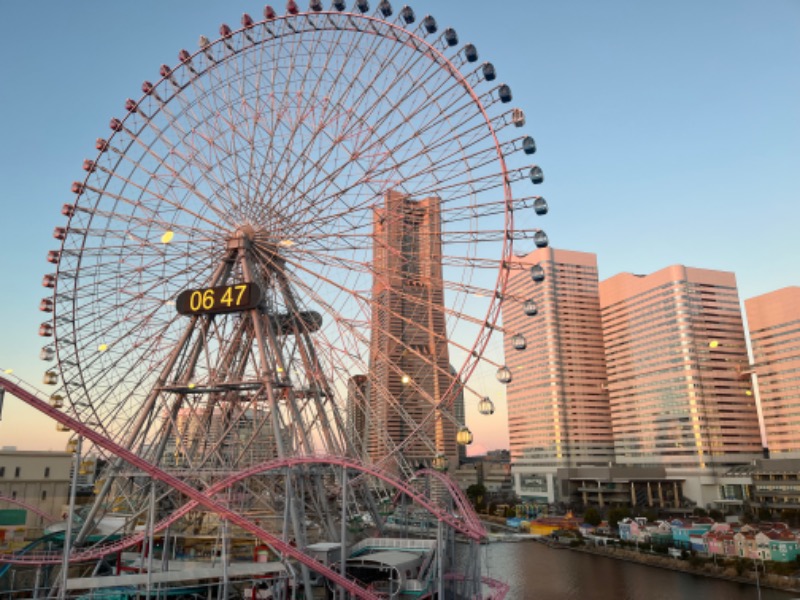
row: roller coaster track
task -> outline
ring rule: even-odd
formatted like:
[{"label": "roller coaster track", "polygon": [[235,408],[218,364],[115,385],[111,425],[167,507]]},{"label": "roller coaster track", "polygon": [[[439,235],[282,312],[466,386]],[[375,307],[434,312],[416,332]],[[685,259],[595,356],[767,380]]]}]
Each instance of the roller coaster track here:
[{"label": "roller coaster track", "polygon": [[39,508],[22,500],[4,495],[0,492],[0,502],[6,502],[20,506],[41,517],[48,522],[54,522],[60,519],[43,511]]},{"label": "roller coaster track", "polygon": [[[155,479],[171,486],[189,498],[188,502],[154,526],[158,532],[199,506],[214,512],[262,540],[278,551],[294,559],[328,578],[359,598],[372,599],[377,597],[370,591],[364,589],[287,543],[214,500],[214,496],[237,482],[258,474],[304,465],[326,465],[355,470],[378,478],[407,495],[437,518],[471,539],[478,540],[485,538],[485,530],[461,491],[450,478],[435,470],[424,469],[416,473],[417,477],[429,476],[444,484],[454,501],[457,514],[452,514],[440,508],[410,486],[384,470],[339,456],[299,456],[268,461],[236,473],[203,491],[197,490],[174,476],[151,464],[69,416],[62,413],[29,391],[1,376],[0,386],[30,405],[146,473]],[[84,562],[101,558],[139,543],[146,535],[143,531],[110,544],[93,546],[82,551],[72,551],[70,562]],[[62,559],[62,555],[36,553],[28,555],[0,555],[0,562],[16,564],[58,564]]]},{"label": "roller coaster track", "polygon": [[302,551],[261,528],[244,517],[210,498],[202,492],[144,460],[126,448],[107,438],[82,423],[52,407],[46,402],[24,388],[4,377],[0,377],[0,386],[27,404],[65,425],[80,435],[139,469],[154,479],[168,485],[210,511],[217,513],[220,517],[241,528],[273,547],[276,551],[296,560],[313,571],[321,574],[354,596],[366,600],[379,600],[379,596],[344,577],[316,560]]},{"label": "roller coaster track", "polygon": [[[443,482],[455,499],[460,515],[454,515],[439,508],[406,484],[385,472],[342,457],[334,456],[309,456],[280,459],[268,461],[237,473],[208,488],[202,493],[211,498],[238,482],[255,475],[301,465],[329,465],[356,470],[379,478],[407,495],[433,515],[466,536],[477,541],[486,537],[485,529],[467,503],[465,498],[451,480],[437,471],[425,470],[418,472],[417,476],[431,475]],[[145,538],[145,532],[140,532],[108,544],[93,546],[82,551],[76,551],[71,556],[71,562],[85,562],[98,559],[136,545]],[[0,561],[18,564],[58,564],[61,560],[61,555],[43,554],[21,556],[0,554]],[[198,507],[199,502],[193,500],[188,502],[155,525],[153,531],[161,531]]]}]

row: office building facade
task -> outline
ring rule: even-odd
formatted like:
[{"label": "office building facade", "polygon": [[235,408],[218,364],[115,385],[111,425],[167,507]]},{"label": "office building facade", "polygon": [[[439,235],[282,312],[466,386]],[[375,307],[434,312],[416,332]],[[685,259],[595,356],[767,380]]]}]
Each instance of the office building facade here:
[{"label": "office building facade", "polygon": [[400,450],[408,463],[429,465],[435,455],[445,455],[451,468],[457,465],[456,435],[457,427],[452,411],[441,411],[436,409],[448,393],[458,392],[450,367],[444,305],[440,208],[438,198],[431,197],[415,200],[393,190],[385,194],[383,206],[375,209],[373,227],[373,274],[369,381],[368,385],[367,454],[371,461],[378,462],[402,445]]},{"label": "office building facade", "polygon": [[[526,499],[543,502],[562,500],[568,493],[566,489],[558,489],[557,469],[604,465],[613,460],[613,445],[598,289],[598,276],[596,254],[543,248],[517,258],[510,275],[503,313],[505,357],[513,378],[506,388],[511,459],[516,493]],[[544,279],[538,282],[532,279],[531,268],[542,267]],[[520,335],[524,337],[525,349],[519,349]]]},{"label": "office building facade", "polygon": [[765,441],[772,458],[800,458],[800,347],[800,287],[795,286],[781,289],[746,300],[745,304],[753,356],[753,371],[756,377],[764,426]]},{"label": "office building facade", "polygon": [[672,266],[646,276],[623,272],[600,283],[600,296],[616,461],[621,465],[665,466],[671,474],[686,477],[686,495],[704,503],[716,495],[714,470],[757,458],[762,453],[757,411],[747,378],[742,376],[741,368],[749,361],[735,276],[731,273],[678,266]]}]

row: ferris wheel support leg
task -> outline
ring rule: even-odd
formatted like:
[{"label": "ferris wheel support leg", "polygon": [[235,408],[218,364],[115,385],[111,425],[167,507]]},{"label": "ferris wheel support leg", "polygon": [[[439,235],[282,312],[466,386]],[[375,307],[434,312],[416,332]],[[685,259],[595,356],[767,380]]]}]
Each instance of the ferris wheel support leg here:
[{"label": "ferris wheel support leg", "polygon": [[[178,344],[170,356],[163,370],[153,389],[149,394],[127,439],[124,443],[125,448],[130,448],[149,417],[159,393],[159,389],[164,383],[168,375],[174,367],[178,359],[179,351],[189,340],[195,327],[198,316],[193,316],[191,322],[186,328]],[[103,485],[94,502],[75,540],[76,545],[83,543],[93,527],[94,520],[111,488],[113,481],[112,475],[121,469],[124,459],[116,458],[109,469],[109,476],[105,478]]]},{"label": "ferris wheel support leg", "polygon": [[147,538],[148,536],[147,545],[143,544],[143,548],[147,547],[147,581],[146,583],[147,597],[151,598],[152,584],[154,541],[154,528],[156,515],[155,512],[156,498],[154,482],[151,481],[150,492]]},{"label": "ferris wheel support leg", "polygon": [[[341,500],[342,504],[341,511],[341,532],[340,569],[340,573],[343,578],[346,577],[347,539],[347,530],[346,525],[347,509],[346,511],[348,490],[347,471],[347,466],[342,466],[341,485]],[[346,591],[340,587],[341,600],[346,600]]]},{"label": "ferris wheel support leg", "polygon": [[[41,584],[43,565],[37,565],[35,574],[33,594],[33,598],[38,599]],[[14,589],[14,573],[12,573],[11,582],[11,589]]]},{"label": "ferris wheel support leg", "polygon": [[[324,376],[322,368],[307,330],[299,331],[300,327],[294,334],[297,339],[299,351],[307,373],[313,374],[313,380],[317,385],[313,391],[319,417],[322,421],[322,432],[325,437],[328,451],[337,454],[342,454],[342,449],[339,440],[334,440],[331,435],[332,429],[328,420],[327,413],[321,401],[320,392],[325,392],[330,400],[330,387]],[[300,311],[283,268],[282,260],[275,272],[285,303],[291,314],[299,315]],[[343,425],[337,421],[337,425]],[[339,432],[345,429],[338,429]]]},{"label": "ferris wheel support leg", "polygon": [[78,435],[76,449],[73,459],[72,473],[71,477],[69,507],[63,545],[63,558],[61,570],[60,586],[58,592],[58,600],[64,600],[66,593],[67,582],[69,573],[69,559],[71,548],[72,527],[74,518],[76,492],[77,486],[77,477],[80,465],[83,439],[81,435]]},{"label": "ferris wheel support leg", "polygon": [[[300,489],[302,481],[295,481],[293,467],[289,466],[286,471],[285,501],[287,505],[295,534],[295,542],[299,547],[304,548],[307,546],[305,531],[304,521],[298,511],[304,495]],[[313,600],[313,594],[312,590],[309,570],[306,565],[301,564],[301,574],[303,581],[304,593],[306,600]],[[284,528],[284,541],[286,538],[286,525]]]},{"label": "ferris wheel support leg", "polygon": [[[286,457],[279,417],[278,405],[270,379],[274,377],[273,369],[268,360],[266,349],[266,342],[262,326],[263,322],[257,309],[249,309],[249,313],[256,337],[260,367],[260,374],[271,412],[271,421],[278,457],[282,458]],[[243,260],[242,265],[245,281],[249,283],[254,282],[252,270],[247,260]]]}]

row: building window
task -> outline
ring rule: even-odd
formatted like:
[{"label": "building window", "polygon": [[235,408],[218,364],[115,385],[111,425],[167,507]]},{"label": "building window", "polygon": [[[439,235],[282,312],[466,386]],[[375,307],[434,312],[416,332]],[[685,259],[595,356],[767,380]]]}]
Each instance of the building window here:
[{"label": "building window", "polygon": [[12,499],[16,499],[17,495],[17,493],[16,491],[12,491],[11,493],[11,497]]},{"label": "building window", "polygon": [[44,472],[44,476],[45,478],[49,478],[50,474],[50,467],[45,467]]},{"label": "building window", "polygon": [[16,468],[15,466],[15,478],[16,478],[20,477],[21,471],[21,467],[17,466]]},{"label": "building window", "polygon": [[0,477],[4,477],[5,473],[5,468],[4,466],[0,466]]},{"label": "building window", "polygon": [[47,492],[46,490],[42,490],[41,495],[41,500],[46,500],[47,498]]}]

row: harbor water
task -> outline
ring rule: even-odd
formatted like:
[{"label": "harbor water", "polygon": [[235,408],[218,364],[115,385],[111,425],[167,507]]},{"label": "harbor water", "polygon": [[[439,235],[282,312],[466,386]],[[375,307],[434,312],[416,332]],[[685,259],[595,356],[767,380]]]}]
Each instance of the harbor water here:
[{"label": "harbor water", "polygon": [[602,556],[563,549],[553,549],[533,541],[492,543],[483,546],[485,575],[505,582],[511,586],[506,600],[759,600],[789,600],[800,597],[800,593],[793,593],[763,588],[759,589],[755,586],[637,564]]}]

